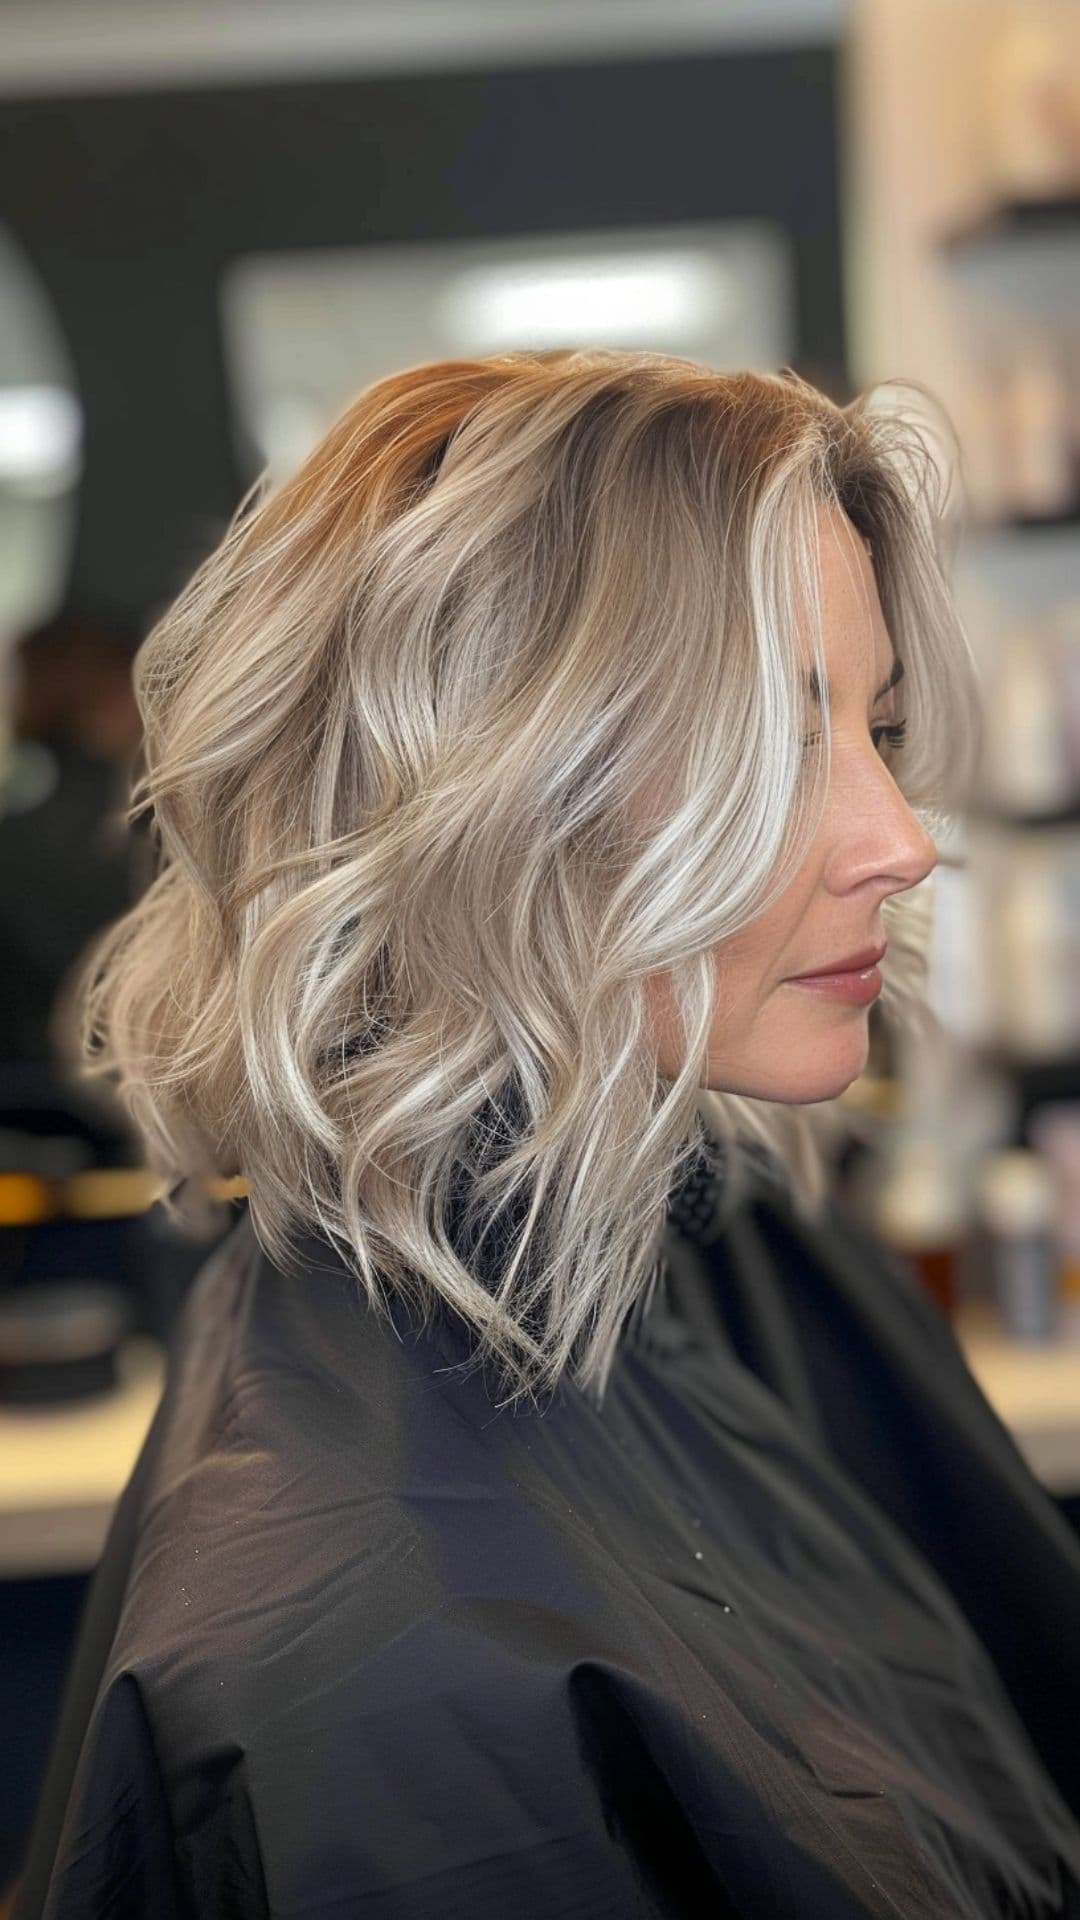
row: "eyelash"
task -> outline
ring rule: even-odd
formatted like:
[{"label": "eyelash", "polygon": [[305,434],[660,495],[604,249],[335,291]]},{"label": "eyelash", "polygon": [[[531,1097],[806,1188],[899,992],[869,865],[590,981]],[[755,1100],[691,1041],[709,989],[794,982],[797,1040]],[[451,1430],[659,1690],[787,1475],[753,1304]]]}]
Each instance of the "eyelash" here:
[{"label": "eyelash", "polygon": [[[881,723],[870,730],[872,734],[876,733],[884,735],[891,750],[899,750],[903,745],[906,737],[907,723],[906,719],[896,723]],[[817,734],[805,737],[803,744],[807,746],[814,740],[821,737]]]}]

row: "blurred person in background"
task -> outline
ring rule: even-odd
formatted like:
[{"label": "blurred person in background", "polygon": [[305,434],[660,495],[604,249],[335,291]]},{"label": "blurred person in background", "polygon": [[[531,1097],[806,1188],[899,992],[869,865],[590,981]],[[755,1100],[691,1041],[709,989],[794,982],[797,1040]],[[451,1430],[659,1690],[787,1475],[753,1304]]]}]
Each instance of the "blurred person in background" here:
[{"label": "blurred person in background", "polygon": [[48,1021],[61,984],[91,935],[130,905],[138,889],[133,838],[122,819],[141,728],[130,675],[139,634],[125,619],[70,611],[60,613],[17,641],[9,674],[8,742],[0,788],[0,1060],[40,1064],[54,1061]]},{"label": "blurred person in background", "polygon": [[794,374],[725,373],[655,353],[519,353],[419,366],[367,388],[288,481],[251,501],[140,647],[133,676],[147,744],[133,806],[151,805],[169,857],[141,899],[94,943],[71,988],[87,1074],[116,1082],[180,1216],[203,1175],[243,1175],[248,1204],[187,1299],[160,1408],[116,1515],[83,1624],[15,1911],[18,1920],[369,1914],[423,1920],[620,1915],[939,1920],[1080,1912],[1080,1542],[1022,1460],[917,1277],[829,1198],[837,1099],[867,1064],[867,1009],[880,992],[897,1022],[926,1023],[925,956],[908,903],[937,856],[929,823],[968,789],[978,753],[978,679],[942,566],[935,456],[898,411],[836,402]]}]

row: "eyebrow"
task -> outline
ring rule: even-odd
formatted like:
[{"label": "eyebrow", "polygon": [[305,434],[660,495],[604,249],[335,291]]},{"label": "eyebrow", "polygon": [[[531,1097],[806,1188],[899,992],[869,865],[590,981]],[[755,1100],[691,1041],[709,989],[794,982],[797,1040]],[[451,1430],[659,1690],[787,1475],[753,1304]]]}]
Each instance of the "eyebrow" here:
[{"label": "eyebrow", "polygon": [[[904,676],[905,670],[903,662],[896,658],[890,675],[877,690],[874,696],[874,704],[884,697]],[[821,681],[816,669],[811,669],[803,676],[809,691],[816,704],[820,707],[822,703],[821,696],[822,690]],[[831,680],[829,684],[831,694]]]}]

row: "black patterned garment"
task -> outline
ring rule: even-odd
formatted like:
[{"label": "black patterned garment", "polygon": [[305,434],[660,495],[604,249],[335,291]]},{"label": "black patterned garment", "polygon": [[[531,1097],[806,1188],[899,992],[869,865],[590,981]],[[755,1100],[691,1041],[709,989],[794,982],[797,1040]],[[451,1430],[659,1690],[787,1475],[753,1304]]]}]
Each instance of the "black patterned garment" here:
[{"label": "black patterned garment", "polygon": [[567,1383],[542,1407],[497,1408],[482,1371],[453,1371],[468,1349],[460,1322],[379,1323],[328,1242],[311,1235],[289,1274],[267,1260],[245,1211],[187,1298],[162,1403],[116,1515],[82,1626],[15,1915],[22,1920],[630,1920],[634,1915],[753,1920],[927,1920],[1080,1913],[1080,1543],[981,1394],[947,1324],[912,1272],[835,1205],[813,1226],[796,1216],[777,1164],[759,1154],[749,1191],[727,1207],[720,1154],[703,1153],[671,1194],[662,1258],[646,1312],[630,1314],[602,1411]]}]

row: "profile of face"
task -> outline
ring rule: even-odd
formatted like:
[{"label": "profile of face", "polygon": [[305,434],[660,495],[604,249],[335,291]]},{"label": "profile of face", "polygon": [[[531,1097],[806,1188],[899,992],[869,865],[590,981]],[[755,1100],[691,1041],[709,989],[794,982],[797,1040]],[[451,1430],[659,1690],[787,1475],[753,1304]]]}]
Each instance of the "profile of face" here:
[{"label": "profile of face", "polygon": [[[870,1008],[792,984],[792,976],[835,967],[838,961],[887,941],[881,909],[886,898],[918,885],[937,865],[936,846],[901,794],[889,766],[886,728],[895,718],[895,692],[874,698],[894,669],[895,656],[878,595],[868,548],[847,515],[824,505],[819,508],[819,574],[825,660],[830,687],[832,758],[826,808],[809,852],[783,892],[756,921],[712,949],[718,977],[717,1011],[709,1036],[706,1084],[711,1088],[785,1103],[807,1103],[836,1098],[867,1066]],[[649,1036],[661,1076],[672,1079],[682,1064],[669,975],[665,970],[646,981]]]}]

